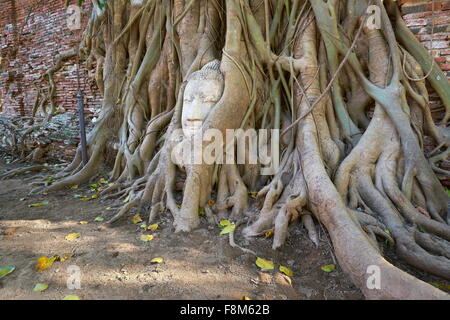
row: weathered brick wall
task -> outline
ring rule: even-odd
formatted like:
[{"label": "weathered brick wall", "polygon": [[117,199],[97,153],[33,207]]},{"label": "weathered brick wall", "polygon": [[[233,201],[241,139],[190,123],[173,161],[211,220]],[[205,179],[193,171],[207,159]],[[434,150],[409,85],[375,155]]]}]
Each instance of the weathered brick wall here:
[{"label": "weathered brick wall", "polygon": [[[81,37],[81,31],[70,31],[66,24],[67,15],[64,6],[65,0],[0,0],[0,52],[2,59],[2,67],[3,71],[0,75],[0,99],[3,99],[3,113],[29,115],[33,106],[37,92],[34,84],[46,70],[53,65],[56,55],[71,48],[79,42]],[[75,61],[70,59],[55,76],[57,87],[55,98],[56,105],[67,110],[74,110],[76,106],[77,83]],[[87,110],[93,110],[99,106],[101,99],[95,84],[87,75],[87,71],[81,67],[80,71],[82,88],[86,95],[85,100]],[[86,1],[83,12],[83,24],[86,24],[89,14],[90,1]]]},{"label": "weathered brick wall", "polygon": [[[406,23],[410,29],[430,52],[450,80],[450,0],[443,1],[435,0],[401,0],[400,2],[402,5],[401,10]],[[430,106],[434,119],[438,120],[442,118],[444,111],[442,103],[430,87],[431,97],[431,101]]]}]

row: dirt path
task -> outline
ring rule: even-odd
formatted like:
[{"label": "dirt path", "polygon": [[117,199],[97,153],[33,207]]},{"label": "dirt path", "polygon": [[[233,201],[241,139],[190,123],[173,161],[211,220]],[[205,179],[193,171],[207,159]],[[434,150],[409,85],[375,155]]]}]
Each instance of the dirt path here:
[{"label": "dirt path", "polygon": [[[329,245],[322,234],[323,241],[318,249],[307,239],[305,230],[299,226],[292,228],[286,247],[278,252],[271,250],[271,239],[258,239],[249,245],[261,257],[272,260],[278,265],[286,265],[294,271],[294,276],[290,278],[275,270],[271,272],[261,272],[255,264],[255,257],[228,246],[228,236],[219,236],[219,227],[209,227],[205,224],[203,228],[184,236],[173,233],[170,216],[166,215],[159,221],[159,228],[154,234],[154,240],[146,243],[139,239],[144,230],[130,222],[131,216],[122,219],[112,228],[106,227],[104,223],[93,221],[98,215],[107,219],[115,213],[105,209],[114,203],[100,199],[85,201],[74,198],[73,194],[93,195],[88,188],[43,195],[29,195],[30,188],[24,180],[34,175],[26,174],[15,179],[0,181],[0,267],[15,265],[17,270],[0,280],[0,299],[61,299],[68,294],[75,294],[84,299],[241,299],[244,295],[254,299],[363,299],[361,294],[339,267],[331,273],[324,273],[319,267],[333,262]],[[37,259],[42,256],[62,255],[73,250],[76,254],[65,262],[56,262],[47,270],[36,272],[34,268]],[[67,288],[68,268],[73,264],[81,269],[81,290],[71,290]],[[50,285],[46,291],[39,293],[31,291],[37,282]],[[69,233],[81,233],[80,237],[72,242],[64,239]],[[161,256],[165,261],[161,264],[151,264],[150,259]],[[48,205],[32,208],[28,205],[48,200]],[[0,172],[13,167],[1,161]],[[237,241],[246,244],[238,236]],[[79,224],[85,220],[89,224]]]}]

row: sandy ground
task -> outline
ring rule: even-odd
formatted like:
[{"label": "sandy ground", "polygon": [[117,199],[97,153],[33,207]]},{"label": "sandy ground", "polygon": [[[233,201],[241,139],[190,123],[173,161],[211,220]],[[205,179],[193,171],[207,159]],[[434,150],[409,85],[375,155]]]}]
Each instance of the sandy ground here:
[{"label": "sandy ground", "polygon": [[[94,222],[95,217],[110,218],[116,211],[105,209],[113,205],[113,200],[94,199],[86,202],[74,198],[73,194],[93,195],[89,187],[81,187],[77,190],[67,190],[46,195],[29,195],[30,188],[27,181],[37,174],[30,173],[8,180],[0,181],[0,268],[15,264],[16,270],[0,280],[0,299],[61,299],[67,295],[77,295],[82,299],[241,299],[245,296],[255,299],[364,299],[361,293],[337,265],[335,272],[327,273],[321,270],[321,266],[334,263],[329,242],[322,231],[320,245],[317,249],[306,236],[306,232],[299,224],[292,228],[286,245],[279,251],[271,250],[271,239],[260,238],[248,244],[237,235],[237,242],[251,248],[261,257],[275,262],[275,270],[263,273],[255,264],[255,257],[228,245],[228,237],[219,235],[220,229],[215,226],[208,226],[204,220],[202,228],[188,234],[174,234],[170,215],[165,213],[159,222],[159,228],[154,233],[154,241],[142,242],[139,237],[145,232],[138,226],[131,223],[131,214],[117,222],[113,227],[106,227],[104,222]],[[40,256],[63,255],[68,252],[75,252],[74,256],[63,262],[57,261],[49,268],[41,272],[35,272],[35,263]],[[81,270],[81,290],[71,290],[67,288],[68,268],[74,265]],[[293,269],[294,276],[288,277],[278,271],[279,264]],[[43,293],[31,291],[38,282],[50,285]],[[71,242],[64,237],[71,233],[80,233],[81,237]],[[8,165],[0,160],[0,172],[18,166]],[[151,264],[150,259],[161,256],[165,261],[160,264]],[[34,208],[28,205],[48,200],[48,205]],[[85,220],[89,224],[79,224]]]}]

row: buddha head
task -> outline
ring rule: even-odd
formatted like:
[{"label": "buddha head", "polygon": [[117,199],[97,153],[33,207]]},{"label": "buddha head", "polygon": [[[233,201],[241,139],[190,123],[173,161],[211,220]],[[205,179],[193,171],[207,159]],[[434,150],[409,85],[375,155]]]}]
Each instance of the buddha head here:
[{"label": "buddha head", "polygon": [[189,138],[195,135],[201,128],[204,121],[215,104],[218,102],[222,95],[224,84],[223,76],[220,70],[220,63],[217,59],[205,65],[202,69],[191,74],[187,80],[188,82],[185,89],[183,99],[182,122],[182,127],[184,135]]}]

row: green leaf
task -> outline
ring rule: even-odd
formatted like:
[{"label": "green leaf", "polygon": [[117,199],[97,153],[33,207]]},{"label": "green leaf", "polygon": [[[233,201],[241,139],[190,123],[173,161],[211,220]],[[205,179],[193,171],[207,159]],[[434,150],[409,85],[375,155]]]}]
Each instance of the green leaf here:
[{"label": "green leaf", "polygon": [[12,265],[2,268],[0,268],[0,279],[11,273],[15,270],[16,266]]},{"label": "green leaf", "polygon": [[28,205],[28,207],[41,207],[49,204],[49,202],[47,201],[43,201],[45,202],[36,203]]},{"label": "green leaf", "polygon": [[104,220],[104,218],[102,217],[97,217],[93,220],[96,222],[103,222]]},{"label": "green leaf", "polygon": [[229,225],[224,228],[223,229],[220,233],[220,235],[223,235],[228,234],[233,231],[235,230],[236,226],[235,224],[231,224]]},{"label": "green leaf", "polygon": [[47,284],[39,283],[38,284],[37,283],[33,289],[33,292],[40,292],[45,291],[48,287],[48,285]]},{"label": "green leaf", "polygon": [[81,300],[79,296],[73,295],[68,295],[64,297],[63,300]]},{"label": "green leaf", "polygon": [[272,261],[257,257],[257,259],[255,262],[256,265],[262,269],[262,271],[272,270],[274,269],[274,265]]},{"label": "green leaf", "polygon": [[335,270],[336,266],[334,264],[331,264],[323,266],[321,268],[322,271],[329,273]]},{"label": "green leaf", "polygon": [[280,266],[279,269],[279,271],[290,277],[294,276],[293,275],[293,271],[289,268],[284,266]]},{"label": "green leaf", "polygon": [[225,227],[231,224],[232,223],[228,220],[222,220],[219,222],[219,226],[221,227]]}]

